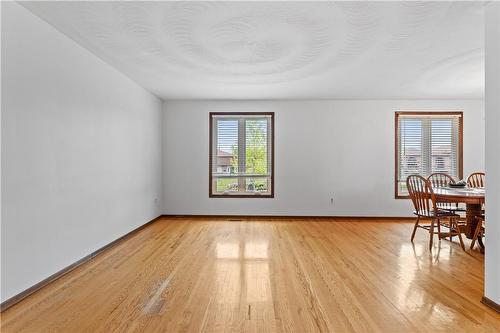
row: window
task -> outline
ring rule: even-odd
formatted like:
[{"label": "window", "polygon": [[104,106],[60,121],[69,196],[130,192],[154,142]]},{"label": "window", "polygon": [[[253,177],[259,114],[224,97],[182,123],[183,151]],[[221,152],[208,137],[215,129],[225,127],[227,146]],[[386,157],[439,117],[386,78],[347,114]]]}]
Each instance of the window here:
[{"label": "window", "polygon": [[209,197],[274,197],[274,191],[274,113],[210,113],[210,144],[209,167]]},{"label": "window", "polygon": [[396,112],[396,125],[395,192],[396,198],[408,198],[408,193],[406,187],[406,178],[413,173],[426,177],[433,173],[438,172],[446,173],[455,178],[462,178],[463,151],[462,147],[463,127],[463,112]]}]

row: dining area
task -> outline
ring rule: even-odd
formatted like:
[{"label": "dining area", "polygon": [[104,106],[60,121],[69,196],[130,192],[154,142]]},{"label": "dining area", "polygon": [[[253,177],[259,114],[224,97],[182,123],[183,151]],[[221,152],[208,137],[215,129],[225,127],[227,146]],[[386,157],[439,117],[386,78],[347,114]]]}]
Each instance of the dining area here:
[{"label": "dining area", "polygon": [[411,236],[412,243],[418,228],[426,230],[429,234],[429,249],[432,250],[435,235],[439,240],[448,240],[452,243],[457,236],[461,249],[466,251],[464,237],[470,240],[469,250],[476,250],[476,244],[480,252],[484,254],[485,222],[485,172],[476,172],[469,175],[466,180],[456,181],[450,174],[437,172],[425,177],[416,174],[408,176],[406,181],[409,197],[412,202],[416,219]]}]

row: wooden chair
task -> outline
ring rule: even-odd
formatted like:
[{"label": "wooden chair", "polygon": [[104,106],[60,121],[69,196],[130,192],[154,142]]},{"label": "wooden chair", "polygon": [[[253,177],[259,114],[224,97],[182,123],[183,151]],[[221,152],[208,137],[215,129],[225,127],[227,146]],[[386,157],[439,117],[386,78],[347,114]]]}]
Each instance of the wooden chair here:
[{"label": "wooden chair", "polygon": [[[442,219],[448,219],[449,235],[458,235],[462,249],[465,251],[465,247],[461,235],[460,225],[456,222],[460,216],[450,211],[444,210],[438,208],[433,189],[429,181],[423,177],[416,175],[411,175],[406,179],[407,188],[411,199],[415,209],[414,213],[417,217],[411,237],[412,243],[418,227],[428,230],[430,234],[429,249],[432,249],[434,230],[435,225],[437,228],[439,238],[442,238],[440,228]],[[431,219],[431,225],[420,225],[419,223],[421,218]]]},{"label": "wooden chair", "polygon": [[[480,172],[476,172],[469,175],[467,179],[467,186],[471,188],[481,188],[485,186],[485,173]],[[484,210],[484,205],[483,203],[482,212],[484,216],[485,211]]]},{"label": "wooden chair", "polygon": [[449,175],[445,173],[432,173],[427,179],[431,184],[433,188],[438,187],[447,187],[451,183],[455,183],[455,180]]},{"label": "wooden chair", "polygon": [[[485,216],[483,215],[478,215],[480,216],[476,216],[475,218],[478,222],[474,233],[470,247],[471,251],[474,247],[475,243],[478,239],[478,237],[484,237],[485,232],[485,228],[484,224],[485,220]],[[483,250],[481,247],[481,252],[483,252]]]},{"label": "wooden chair", "polygon": [[468,187],[475,188],[484,187],[485,185],[485,173],[477,172],[478,173],[473,173],[470,175],[469,175],[467,179],[467,183]]},{"label": "wooden chair", "polygon": [[[445,173],[433,173],[426,179],[431,183],[432,188],[448,187],[450,183],[455,183],[455,180],[449,175]],[[451,211],[455,213],[460,211],[461,212],[465,211],[465,209],[459,206],[458,203],[441,203],[437,202],[438,209],[441,209]]]}]

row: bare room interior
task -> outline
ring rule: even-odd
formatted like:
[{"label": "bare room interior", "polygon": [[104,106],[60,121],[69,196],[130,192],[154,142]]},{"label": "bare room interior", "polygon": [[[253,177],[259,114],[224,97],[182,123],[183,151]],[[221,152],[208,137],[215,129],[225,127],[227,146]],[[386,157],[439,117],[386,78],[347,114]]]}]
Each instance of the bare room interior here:
[{"label": "bare room interior", "polygon": [[226,1],[1,1],[1,294],[0,331],[6,332],[500,332],[500,2],[494,1]]}]

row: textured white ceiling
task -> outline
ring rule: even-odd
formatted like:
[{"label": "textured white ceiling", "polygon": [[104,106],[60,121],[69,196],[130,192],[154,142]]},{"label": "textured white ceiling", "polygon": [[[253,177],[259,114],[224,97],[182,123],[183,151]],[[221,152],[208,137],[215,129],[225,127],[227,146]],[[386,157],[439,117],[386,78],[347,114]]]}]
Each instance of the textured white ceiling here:
[{"label": "textured white ceiling", "polygon": [[161,98],[254,99],[295,98],[482,98],[484,89],[484,68],[483,3],[471,2],[197,2],[23,2],[24,6]]}]

